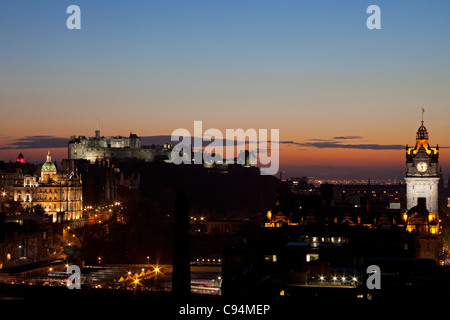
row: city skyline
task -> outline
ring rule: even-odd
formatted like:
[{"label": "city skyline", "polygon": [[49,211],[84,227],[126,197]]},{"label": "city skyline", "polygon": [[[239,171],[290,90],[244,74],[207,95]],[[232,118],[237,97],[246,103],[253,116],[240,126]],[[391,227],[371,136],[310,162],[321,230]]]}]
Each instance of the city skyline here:
[{"label": "city skyline", "polygon": [[0,2],[0,276],[0,305],[23,304],[17,311],[57,315],[60,307],[93,318],[96,311],[104,319],[110,311],[116,319],[121,309],[140,314],[154,313],[170,319],[257,315],[281,320],[303,313],[321,318],[328,309],[333,317],[364,316],[378,309],[385,315],[414,310],[412,302],[425,307],[431,315],[440,315],[450,296],[450,41],[450,1],[366,0],[333,1],[263,0],[153,0],[149,1],[19,0]]},{"label": "city skyline", "polygon": [[68,152],[60,145],[72,135],[92,136],[99,117],[102,134],[106,136],[127,135],[132,131],[142,137],[169,135],[177,128],[192,130],[193,120],[202,120],[207,127],[223,130],[230,128],[280,129],[280,170],[291,176],[307,175],[317,167],[344,175],[349,172],[362,171],[359,175],[369,177],[372,171],[387,176],[398,171],[401,178],[404,162],[403,146],[414,144],[414,135],[420,124],[420,110],[425,107],[425,123],[430,133],[430,143],[441,147],[441,162],[444,172],[450,168],[449,100],[450,68],[447,62],[450,46],[444,40],[450,28],[445,23],[450,4],[442,1],[433,3],[379,2],[382,14],[382,30],[367,30],[366,25],[368,1],[349,1],[344,5],[331,2],[305,3],[290,1],[275,4],[269,1],[216,3],[200,1],[153,2],[140,4],[77,1],[82,13],[82,30],[67,30],[66,25],[68,1],[29,3],[25,1],[2,3],[0,13],[0,35],[5,43],[1,54],[0,99],[3,113],[0,137],[0,160],[15,160],[20,151],[33,162],[44,162],[48,148],[59,162]]},{"label": "city skyline", "polygon": [[[366,140],[358,136],[338,136],[330,139],[308,139],[303,142],[287,140],[279,141],[280,155],[280,168],[278,175],[285,177],[292,177],[304,175],[318,179],[357,180],[372,179],[391,180],[398,181],[403,180],[404,153],[405,145],[397,144],[384,145],[371,143],[365,143]],[[29,136],[10,140],[0,148],[0,152],[8,156],[1,160],[15,162],[19,153],[25,154],[25,161],[38,164],[43,162],[47,151],[51,151],[54,161],[59,162],[67,158],[67,145],[69,138],[42,135],[44,136]],[[160,135],[156,136],[141,136],[143,145],[171,143],[171,135]],[[282,156],[293,152],[288,148],[297,148],[302,154],[303,163],[291,163]],[[441,166],[446,180],[449,164],[446,158],[442,160]],[[439,144],[441,156],[446,157],[448,147]],[[335,155],[332,162],[327,160],[327,151]],[[318,154],[325,154],[322,161],[317,161]],[[357,155],[359,163],[354,163],[351,158]],[[85,134],[88,138],[95,135]],[[414,142],[407,144],[410,146],[414,146]],[[103,135],[109,137],[119,135]],[[376,161],[372,165],[371,161]],[[128,136],[124,134],[120,136]]]}]

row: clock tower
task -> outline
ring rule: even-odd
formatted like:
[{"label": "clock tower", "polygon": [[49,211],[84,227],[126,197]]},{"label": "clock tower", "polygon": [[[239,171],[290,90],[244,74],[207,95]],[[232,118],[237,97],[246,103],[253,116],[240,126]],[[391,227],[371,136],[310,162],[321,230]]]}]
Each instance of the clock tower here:
[{"label": "clock tower", "polygon": [[438,219],[438,195],[439,169],[439,145],[432,149],[429,144],[429,135],[422,119],[422,123],[417,132],[416,137],[416,143],[414,148],[410,148],[406,145],[406,171],[405,178],[407,190],[407,197],[406,210],[409,210],[420,203],[424,204],[434,219]]}]

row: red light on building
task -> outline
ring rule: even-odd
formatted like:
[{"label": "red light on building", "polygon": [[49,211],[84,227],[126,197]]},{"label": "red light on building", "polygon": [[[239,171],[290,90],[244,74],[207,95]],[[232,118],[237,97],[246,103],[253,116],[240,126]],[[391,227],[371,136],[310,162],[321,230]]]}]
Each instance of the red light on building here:
[{"label": "red light on building", "polygon": [[20,153],[17,159],[17,162],[19,162],[23,164],[25,163],[25,159],[22,153]]}]

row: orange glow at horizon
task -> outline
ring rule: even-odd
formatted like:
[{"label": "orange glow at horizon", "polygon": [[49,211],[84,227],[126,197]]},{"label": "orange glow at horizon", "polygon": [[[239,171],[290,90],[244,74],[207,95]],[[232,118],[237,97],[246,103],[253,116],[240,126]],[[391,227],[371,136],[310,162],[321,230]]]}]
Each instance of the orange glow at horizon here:
[{"label": "orange glow at horizon", "polygon": [[[280,160],[281,166],[330,166],[343,167],[366,168],[374,167],[381,168],[385,168],[400,167],[404,166],[405,160],[405,150],[367,150],[345,149],[335,148],[331,149],[305,148],[300,150],[293,147],[289,148],[282,148],[280,150]],[[446,168],[450,167],[450,149],[440,149],[440,166]]]},{"label": "orange glow at horizon", "polygon": [[[286,166],[297,167],[318,165],[318,166],[355,167],[376,167],[380,168],[399,167],[404,165],[405,161],[405,150],[366,150],[344,149],[335,148],[331,149],[310,148],[299,148],[292,146],[280,145],[280,167]],[[5,161],[10,161],[15,162],[19,153],[23,153],[26,162],[39,163],[44,163],[47,155],[47,149],[42,148],[40,149],[30,149],[26,150],[20,149],[0,150],[0,157]],[[67,159],[67,148],[50,148],[53,160],[59,162],[63,159]],[[450,167],[450,149],[441,149],[440,161],[440,165],[446,167]]]},{"label": "orange glow at horizon", "polygon": [[280,148],[280,157],[285,165],[332,165],[341,166],[364,167],[376,166],[379,167],[386,167],[394,165],[400,165],[404,163],[404,152],[401,150],[362,150],[334,148],[330,149],[310,148],[312,147],[306,148],[300,150],[292,147],[288,148]]}]

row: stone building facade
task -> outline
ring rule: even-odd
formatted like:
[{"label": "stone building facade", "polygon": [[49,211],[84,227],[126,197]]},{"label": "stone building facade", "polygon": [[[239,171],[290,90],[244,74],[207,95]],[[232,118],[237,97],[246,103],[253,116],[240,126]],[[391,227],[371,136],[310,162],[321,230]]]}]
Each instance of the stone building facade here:
[{"label": "stone building facade", "polygon": [[68,159],[71,160],[83,159],[88,160],[93,163],[98,160],[109,159],[123,160],[132,158],[149,162],[160,160],[170,161],[172,147],[170,144],[146,146],[142,146],[140,137],[135,134],[130,133],[130,137],[122,137],[122,136],[107,138],[100,135],[100,131],[96,129],[94,137],[76,136],[71,136],[68,145]]},{"label": "stone building facade", "polygon": [[17,180],[14,186],[14,201],[18,201],[22,204],[23,208],[30,211],[37,205],[40,205],[47,215],[51,215],[53,222],[65,220],[81,219],[82,215],[82,205],[83,201],[82,194],[82,182],[76,173],[64,174],[66,173],[58,173],[55,165],[51,160],[51,156],[49,152],[46,161],[41,168],[40,176],[25,174],[22,179]]}]

